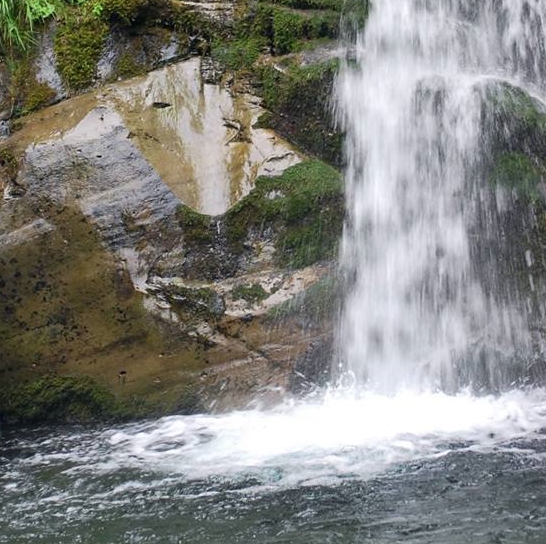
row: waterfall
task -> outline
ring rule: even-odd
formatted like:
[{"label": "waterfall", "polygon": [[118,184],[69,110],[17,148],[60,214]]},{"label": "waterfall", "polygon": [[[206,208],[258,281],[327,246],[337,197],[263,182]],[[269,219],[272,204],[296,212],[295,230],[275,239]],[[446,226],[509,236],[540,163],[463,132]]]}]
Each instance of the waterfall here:
[{"label": "waterfall", "polygon": [[[358,31],[338,79],[337,98],[339,117],[346,134],[346,179],[347,219],[341,247],[341,261],[348,288],[338,334],[340,368],[359,384],[386,394],[403,389],[456,391],[466,386],[478,390],[501,390],[527,381],[538,348],[530,332],[533,278],[529,277],[530,289],[523,289],[501,270],[510,250],[500,217],[514,201],[513,191],[491,184],[485,167],[496,138],[507,139],[507,125],[499,122],[500,93],[521,93],[540,110],[546,72],[546,3],[542,0],[374,0],[365,29]],[[512,248],[516,261],[530,260],[530,249]]]}]

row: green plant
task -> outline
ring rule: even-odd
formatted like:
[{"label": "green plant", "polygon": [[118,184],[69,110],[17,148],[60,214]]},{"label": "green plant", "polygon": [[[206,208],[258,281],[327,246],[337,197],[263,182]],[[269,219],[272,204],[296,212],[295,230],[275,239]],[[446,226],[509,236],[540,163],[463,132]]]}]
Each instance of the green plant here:
[{"label": "green plant", "polygon": [[24,50],[28,49],[33,40],[34,30],[34,25],[47,19],[62,10],[63,4],[62,0],[0,0],[0,53],[6,54],[7,51],[13,48],[18,48]]},{"label": "green plant", "polygon": [[240,285],[236,287],[232,290],[232,295],[235,300],[241,299],[246,301],[252,304],[258,303],[266,299],[269,295],[259,283],[255,283],[251,285]]},{"label": "green plant", "polygon": [[245,69],[250,69],[259,57],[261,51],[264,47],[265,43],[263,39],[258,37],[253,37],[249,38],[236,40],[227,43],[223,40],[217,40],[212,49],[212,57],[227,69],[235,71]]},{"label": "green plant", "polygon": [[76,12],[68,15],[56,33],[54,46],[59,72],[64,82],[70,90],[81,90],[90,86],[95,76],[97,64],[101,54],[108,29],[107,24],[87,13]]}]

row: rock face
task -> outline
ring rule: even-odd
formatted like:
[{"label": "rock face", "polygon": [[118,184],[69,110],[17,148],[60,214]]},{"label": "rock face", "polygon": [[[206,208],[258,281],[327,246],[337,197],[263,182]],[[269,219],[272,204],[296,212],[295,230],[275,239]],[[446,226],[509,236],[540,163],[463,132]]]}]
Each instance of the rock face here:
[{"label": "rock face", "polygon": [[[76,421],[202,410],[218,410],[275,401],[287,390],[298,392],[326,378],[327,350],[316,346],[330,346],[335,268],[332,264],[343,222],[343,192],[337,170],[305,154],[340,163],[340,135],[326,117],[328,92],[336,69],[336,49],[323,42],[337,36],[341,6],[337,0],[192,2],[174,0],[104,1],[102,13],[94,13],[78,2],[45,23],[28,56],[15,51],[16,71],[0,65],[0,150],[0,183],[4,198],[0,205],[0,417],[10,421]],[[297,150],[279,136],[279,132],[301,147]]]},{"label": "rock face", "polygon": [[232,94],[222,86],[203,83],[201,76],[201,60],[196,58],[150,73],[147,77],[120,85],[111,90],[112,99],[121,113],[138,146],[166,183],[184,203],[201,212],[211,215],[219,215],[248,193],[259,175],[276,175],[300,161],[298,153],[271,131],[253,127],[264,110],[259,105],[259,99],[247,94]]},{"label": "rock face", "polygon": [[[341,229],[341,188],[336,171],[316,161],[305,161],[274,133],[251,126],[261,111],[250,96],[233,99],[226,92],[198,82],[199,60],[192,60],[140,79],[72,99],[22,120],[22,128],[2,146],[4,198],[0,211],[0,296],[2,303],[0,376],[8,391],[0,410],[9,421],[21,418],[21,384],[36,383],[48,388],[60,382],[42,382],[39,378],[52,372],[61,376],[88,376],[123,405],[116,413],[128,415],[228,408],[254,402],[270,402],[288,388],[295,358],[306,351],[310,341],[328,333],[328,320],[305,320],[291,307],[306,290],[332,273],[315,254],[302,253],[292,239],[290,227],[320,243],[319,216],[338,217],[336,228]],[[204,216],[185,204],[185,191],[194,207],[210,214]],[[297,256],[296,268],[286,261],[286,255]],[[208,198],[206,191],[216,191],[222,198]]]}]

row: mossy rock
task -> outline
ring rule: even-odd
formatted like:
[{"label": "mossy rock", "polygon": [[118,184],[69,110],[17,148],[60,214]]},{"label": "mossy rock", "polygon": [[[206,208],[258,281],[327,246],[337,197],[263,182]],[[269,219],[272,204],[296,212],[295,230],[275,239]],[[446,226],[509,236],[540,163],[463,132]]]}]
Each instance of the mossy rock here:
[{"label": "mossy rock", "polygon": [[186,317],[186,321],[205,318],[210,321],[212,321],[224,314],[225,308],[223,298],[213,290],[205,287],[195,288],[184,286],[171,285],[164,288],[162,291],[165,295],[175,310]]},{"label": "mossy rock", "polygon": [[13,117],[23,116],[43,107],[51,104],[56,98],[56,92],[45,83],[41,82],[36,79],[36,67],[34,62],[36,55],[29,52],[12,57],[11,70],[11,82],[6,90],[9,97],[10,107],[13,111]]},{"label": "mossy rock", "polygon": [[251,304],[259,303],[266,299],[269,295],[259,283],[255,283],[250,285],[240,285],[234,288],[231,292],[231,294],[234,300],[243,300]]},{"label": "mossy rock", "polygon": [[0,413],[7,422],[16,422],[22,424],[49,423],[61,424],[66,423],[85,423],[116,419],[125,419],[128,415],[127,411],[123,406],[109,391],[88,376],[81,376],[75,377],[50,374],[16,388],[4,397],[3,401],[0,405]]},{"label": "mossy rock", "polygon": [[212,222],[211,217],[200,213],[185,205],[181,205],[177,211],[177,218],[181,226],[184,230],[184,236],[192,243],[196,242],[209,243],[212,241],[213,237]]},{"label": "mossy rock", "polygon": [[266,41],[261,37],[252,36],[229,41],[217,39],[213,42],[211,54],[212,58],[225,70],[238,71],[245,70],[249,71],[258,59],[263,50],[266,45]]},{"label": "mossy rock", "polygon": [[546,157],[546,109],[544,105],[521,89],[505,83],[490,84],[486,89],[484,99],[484,117],[485,129],[494,153],[517,152],[540,157]]},{"label": "mossy rock", "polygon": [[291,65],[283,73],[272,66],[263,66],[259,73],[264,101],[264,105],[271,113],[268,120],[261,119],[259,123],[273,129],[308,153],[316,156],[335,166],[341,166],[343,161],[343,134],[336,128],[331,106],[331,99],[335,76],[340,66],[337,60],[307,66]]},{"label": "mossy rock", "polygon": [[541,196],[538,188],[539,184],[546,181],[546,164],[530,157],[522,153],[507,153],[501,155],[497,160],[491,174],[491,180],[503,187],[516,191],[519,196],[535,202]]},{"label": "mossy rock", "polygon": [[233,251],[241,251],[247,238],[253,233],[265,233],[271,229],[275,247],[275,260],[279,265],[300,268],[319,261],[333,258],[336,252],[343,221],[343,191],[341,179],[338,172],[333,168],[317,160],[309,160],[289,168],[280,177],[258,177],[255,189],[225,214],[224,220],[227,232],[228,242]]},{"label": "mossy rock", "polygon": [[268,312],[268,318],[273,324],[287,318],[297,318],[306,320],[307,324],[322,323],[327,319],[332,317],[337,309],[341,298],[341,282],[337,275],[330,273],[325,276],[292,299],[284,302],[272,308]]},{"label": "mossy rock", "polygon": [[9,181],[13,181],[16,177],[19,170],[19,160],[12,148],[5,147],[0,149],[0,173],[4,173],[5,177]]},{"label": "mossy rock", "polygon": [[145,12],[148,7],[153,3],[149,0],[101,0],[96,10],[102,17],[130,25]]},{"label": "mossy rock", "polygon": [[93,83],[96,75],[97,65],[104,46],[108,31],[108,25],[100,19],[88,13],[74,9],[67,16],[59,25],[54,40],[54,49],[59,72],[64,83],[72,91],[80,91],[90,87]]},{"label": "mossy rock", "polygon": [[143,75],[146,71],[146,66],[137,59],[132,51],[125,51],[116,61],[113,67],[113,75],[112,79],[128,79],[136,76]]},{"label": "mossy rock", "polygon": [[504,83],[490,84],[485,90],[484,101],[484,156],[489,179],[501,187],[513,190],[517,196],[533,202],[540,198],[539,185],[546,180],[546,111],[545,106],[521,89]]},{"label": "mossy rock", "polygon": [[[332,259],[336,254],[344,216],[343,184],[338,171],[320,160],[308,160],[289,168],[280,176],[258,178],[254,189],[222,216],[213,217],[201,214],[183,205],[177,214],[183,230],[183,256],[176,270],[169,268],[168,274],[184,277],[190,280],[213,280],[233,277],[243,269],[254,256],[255,246],[265,243],[274,245],[274,261],[278,266],[297,268],[304,267],[320,261]],[[161,264],[157,272],[161,276]]]}]

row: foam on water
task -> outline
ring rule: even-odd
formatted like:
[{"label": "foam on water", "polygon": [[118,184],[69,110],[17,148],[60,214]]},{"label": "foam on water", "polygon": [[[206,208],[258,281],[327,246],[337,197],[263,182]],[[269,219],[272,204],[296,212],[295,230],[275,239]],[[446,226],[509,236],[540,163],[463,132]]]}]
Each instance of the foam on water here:
[{"label": "foam on water", "polygon": [[[229,479],[254,478],[257,484],[275,487],[368,478],[396,464],[472,448],[480,452],[512,447],[517,439],[537,437],[546,424],[546,390],[515,391],[499,396],[476,397],[466,393],[451,396],[441,393],[419,394],[409,391],[390,397],[364,391],[333,391],[314,401],[286,403],[269,411],[243,411],[220,415],[174,416],[151,422],[129,425],[99,433],[81,434],[54,439],[54,445],[45,439],[39,447],[41,453],[19,461],[26,466],[62,466],[62,472],[71,477],[98,478],[113,474],[128,474],[109,494],[117,495],[138,486],[153,487],[150,483],[142,484],[134,475],[140,473],[155,474],[161,483],[165,478],[183,481],[206,480],[212,478]],[[8,477],[4,485],[13,484]]]}]

